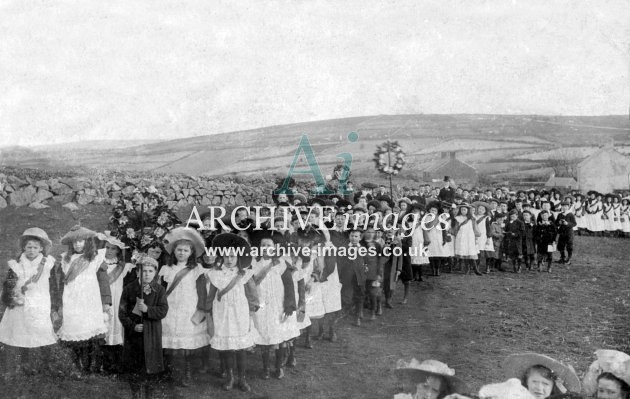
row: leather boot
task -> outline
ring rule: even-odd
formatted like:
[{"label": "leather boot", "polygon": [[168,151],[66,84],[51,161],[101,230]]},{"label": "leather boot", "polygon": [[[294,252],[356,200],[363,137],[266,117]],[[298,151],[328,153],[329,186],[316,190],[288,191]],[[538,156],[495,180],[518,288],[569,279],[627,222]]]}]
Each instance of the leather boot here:
[{"label": "leather boot", "polygon": [[435,265],[435,276],[440,276],[440,261],[438,260]]},{"label": "leather boot", "polygon": [[542,262],[540,261],[539,260],[537,265],[538,267],[538,272],[542,272]]},{"label": "leather boot", "polygon": [[286,349],[282,347],[281,347],[275,351],[275,355],[276,357],[275,361],[276,365],[276,379],[280,379],[284,378],[284,368],[283,366]]},{"label": "leather boot", "polygon": [[376,314],[379,316],[383,314],[382,303],[380,298],[378,299],[377,300],[377,305]]},{"label": "leather boot", "polygon": [[316,338],[314,339],[319,340],[323,340],[324,338],[324,329],[322,321],[323,321],[323,317],[318,324],[318,334]]},{"label": "leather boot", "polygon": [[548,262],[547,263],[547,272],[550,273],[551,273],[551,264],[552,262],[550,261]]},{"label": "leather boot", "polygon": [[296,367],[297,363],[295,355],[295,348],[293,344],[290,344],[287,349],[288,350],[288,354],[286,364],[287,367],[292,367],[290,368]]},{"label": "leather boot", "polygon": [[308,326],[305,330],[304,336],[305,334],[305,340],[304,347],[308,349],[312,349],[313,347],[311,339],[311,333],[310,335],[311,329],[310,325],[309,328]]},{"label": "leather boot", "polygon": [[228,391],[232,389],[235,383],[234,374],[235,358],[235,354],[231,351],[229,351],[224,354],[225,355],[226,373],[226,381],[224,385],[223,384],[223,389]]},{"label": "leather boot", "polygon": [[329,338],[331,342],[336,342],[337,340],[337,335],[332,324],[331,324],[329,328]]},{"label": "leather boot", "polygon": [[478,266],[477,262],[474,260],[472,260],[473,269],[475,274],[481,276],[482,274],[479,269]]},{"label": "leather boot", "polygon": [[233,370],[232,368],[228,368],[226,372],[226,381],[224,385],[223,384],[223,389],[227,391],[231,390],[233,388],[235,381],[234,377]]},{"label": "leather boot", "polygon": [[262,378],[266,380],[270,378],[270,351],[269,347],[263,347],[262,351],[263,369],[263,373]]},{"label": "leather boot", "polygon": [[389,291],[387,295],[386,293],[385,307],[389,309],[393,309],[393,305],[391,303],[392,293],[390,292]]},{"label": "leather boot", "polygon": [[236,352],[236,358],[238,374],[238,386],[241,391],[246,392],[251,392],[251,388],[246,380],[245,367],[245,350],[240,350]]}]

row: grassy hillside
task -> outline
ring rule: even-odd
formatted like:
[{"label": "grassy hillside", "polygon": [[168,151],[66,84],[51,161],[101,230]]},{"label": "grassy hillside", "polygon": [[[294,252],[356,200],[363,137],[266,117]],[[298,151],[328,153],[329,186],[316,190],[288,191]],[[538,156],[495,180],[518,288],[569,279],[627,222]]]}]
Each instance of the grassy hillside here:
[{"label": "grassy hillside", "polygon": [[[617,146],[630,145],[630,123],[627,116],[568,117],[562,116],[457,115],[380,115],[319,121],[268,127],[251,130],[131,145],[125,147],[102,144],[87,145],[41,146],[30,161],[26,153],[17,158],[22,162],[46,165],[41,159],[43,154],[49,162],[84,167],[129,170],[153,170],[167,173],[206,174],[286,172],[292,160],[301,136],[307,135],[324,173],[329,174],[337,160],[336,155],[345,152],[353,154],[353,174],[368,177],[375,175],[371,158],[376,146],[388,138],[399,141],[406,148],[409,171],[418,170],[438,158],[443,151],[458,151],[458,157],[488,174],[502,172],[502,167],[493,167],[517,158],[533,170],[545,171],[545,160],[561,147],[580,147],[577,152],[585,156],[594,148],[612,140]],[[357,142],[348,142],[347,133],[358,132],[359,138]]]}]

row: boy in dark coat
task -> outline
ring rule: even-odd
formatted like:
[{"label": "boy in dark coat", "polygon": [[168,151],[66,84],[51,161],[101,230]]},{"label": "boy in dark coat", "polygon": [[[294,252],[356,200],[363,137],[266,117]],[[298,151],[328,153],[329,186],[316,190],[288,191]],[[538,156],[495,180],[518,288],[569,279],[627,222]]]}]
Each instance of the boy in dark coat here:
[{"label": "boy in dark coat", "polygon": [[359,253],[361,236],[362,232],[356,228],[349,233],[349,242],[346,248],[347,256],[338,256],[339,275],[342,285],[341,296],[342,294],[342,304],[346,309],[346,314],[352,314],[355,319],[354,325],[360,326],[363,315],[363,305],[365,293],[366,273],[366,268],[363,257]]},{"label": "boy in dark coat", "polygon": [[509,212],[509,220],[506,222],[504,232],[504,247],[507,257],[511,260],[513,267],[513,273],[521,273],[521,263],[523,256],[522,245],[523,238],[525,234],[525,228],[523,222],[518,219],[518,211],[515,209]]},{"label": "boy in dark coat", "polygon": [[369,301],[369,308],[371,312],[370,320],[375,320],[377,314],[382,315],[382,306],[381,302],[383,278],[383,268],[384,258],[382,254],[383,250],[382,245],[374,241],[375,235],[375,231],[373,226],[368,226],[363,235],[363,239],[360,244],[366,248],[366,252],[373,248],[373,254],[368,253],[363,259],[367,268],[366,281],[366,291]]},{"label": "boy in dark coat", "polygon": [[162,328],[161,321],[166,315],[168,311],[168,305],[165,290],[155,279],[158,271],[158,262],[149,257],[145,257],[141,260],[142,268],[142,274],[139,281],[135,281],[127,285],[123,290],[118,311],[118,316],[124,329],[123,363],[127,370],[132,391],[135,397],[142,397],[142,389],[149,399],[152,394],[152,382],[156,379],[155,377],[164,371],[164,366],[162,350]]},{"label": "boy in dark coat", "polygon": [[506,215],[502,213],[495,213],[487,235],[492,238],[494,250],[493,252],[488,251],[486,259],[486,274],[490,273],[491,268],[493,267],[500,271],[505,271],[502,266],[502,255],[503,251],[502,249],[504,237],[504,223]]},{"label": "boy in dark coat", "polygon": [[[563,202],[561,206],[562,211],[558,215],[556,219],[556,223],[558,231],[558,250],[560,253],[561,257],[558,262],[562,264],[570,265],[573,251],[573,241],[574,231],[573,229],[577,223],[574,214],[569,210],[571,205],[569,202]],[[565,258],[565,251],[566,250],[567,255]]]},{"label": "boy in dark coat", "polygon": [[533,236],[533,231],[534,227],[533,216],[531,212],[526,210],[522,214],[522,219],[524,227],[524,233],[522,247],[523,255],[525,263],[527,270],[531,270],[534,257],[536,252],[535,247]]},{"label": "boy in dark coat", "polygon": [[548,246],[553,244],[556,238],[557,232],[555,225],[549,220],[549,211],[545,210],[542,210],[539,215],[541,220],[534,228],[534,239],[537,249],[537,254],[538,272],[542,271],[541,266],[544,257],[547,263],[547,272],[551,272],[552,253],[548,251]]}]

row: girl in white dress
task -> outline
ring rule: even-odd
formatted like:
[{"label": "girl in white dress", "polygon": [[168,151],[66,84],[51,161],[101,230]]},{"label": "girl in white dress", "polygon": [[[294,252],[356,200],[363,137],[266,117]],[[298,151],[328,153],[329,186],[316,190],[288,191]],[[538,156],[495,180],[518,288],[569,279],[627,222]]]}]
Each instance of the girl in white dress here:
[{"label": "girl in white dress", "polygon": [[212,300],[212,318],[214,329],[214,333],[211,339],[211,346],[219,352],[222,362],[225,366],[226,384],[222,387],[226,390],[231,390],[235,383],[234,373],[235,363],[238,371],[238,387],[245,392],[250,392],[251,388],[246,381],[245,374],[245,362],[246,350],[254,346],[257,332],[250,314],[250,303],[248,299],[246,286],[255,284],[252,278],[254,273],[250,267],[252,260],[250,253],[250,247],[247,241],[238,235],[230,233],[223,233],[216,236],[212,242],[212,247],[225,252],[217,258],[217,267],[210,270],[209,277],[211,284],[211,292],[216,292],[208,298]]},{"label": "girl in white dress", "polygon": [[97,233],[81,226],[74,226],[61,240],[62,244],[67,245],[67,251],[62,254],[61,269],[63,284],[61,311],[62,324],[57,334],[62,342],[73,350],[75,364],[79,369],[88,372],[98,360],[101,345],[108,331],[106,322],[111,316],[111,307],[102,303],[101,292],[97,275],[105,258],[105,249],[96,250],[95,238]]},{"label": "girl in white dress", "polygon": [[576,220],[576,225],[575,229],[577,229],[579,235],[585,230],[586,226],[586,219],[584,213],[585,204],[583,201],[583,196],[579,193],[575,195],[575,200],[573,204],[573,212],[575,216]]},{"label": "girl in white dress", "polygon": [[491,219],[488,215],[490,208],[488,204],[481,202],[473,204],[477,206],[477,214],[475,223],[479,231],[479,235],[476,240],[477,248],[479,252],[479,261],[478,265],[483,268],[485,267],[485,272],[487,275],[490,271],[490,267],[488,263],[488,254],[494,252],[494,247],[492,237],[490,236],[491,224]]},{"label": "girl in white dress", "polygon": [[296,334],[297,322],[295,311],[297,310],[292,273],[292,268],[287,263],[285,259],[270,252],[276,250],[276,245],[282,245],[280,234],[273,234],[268,230],[256,231],[252,240],[253,244],[259,248],[261,256],[257,257],[252,265],[253,278],[258,287],[260,299],[266,305],[253,315],[254,324],[258,334],[254,343],[260,347],[263,361],[263,379],[270,379],[270,359],[271,349],[275,349],[275,356],[276,378],[280,379],[284,378],[284,366],[287,349],[287,341],[299,335],[299,329]]},{"label": "girl in white dress", "polygon": [[454,243],[455,251],[455,256],[463,261],[466,266],[467,272],[473,269],[476,275],[481,275],[476,262],[478,255],[476,240],[479,235],[477,225],[471,211],[470,205],[464,204],[458,207],[458,213],[455,219],[453,228],[455,237]]},{"label": "girl in white dress", "polygon": [[[204,300],[207,281],[206,277],[207,272],[196,259],[204,253],[205,244],[203,238],[197,230],[190,228],[178,227],[169,232],[164,238],[166,252],[171,255],[170,265],[163,266],[159,273],[162,283],[165,287],[169,310],[166,316],[162,321],[162,344],[166,354],[167,361],[178,385],[187,386],[192,382],[192,363],[193,351],[209,346],[210,341],[205,320],[196,319],[200,297]],[[202,288],[205,292],[199,293],[198,288]],[[183,359],[183,371],[181,364]]]},{"label": "girl in white dress", "polygon": [[[294,256],[293,261],[296,265],[299,261],[302,265],[305,282],[305,312],[306,316],[310,321],[310,325],[306,327],[304,332],[305,340],[304,346],[309,349],[313,348],[311,337],[311,331],[315,323],[320,326],[321,334],[323,335],[323,319],[326,313],[323,300],[322,285],[319,281],[323,267],[320,265],[324,263],[316,260],[315,252],[311,252],[311,257],[302,256]],[[297,248],[301,250],[307,248],[314,250],[322,237],[314,231],[299,229],[296,231],[297,243]],[[317,262],[317,271],[315,266]]]},{"label": "girl in white dress", "polygon": [[602,206],[603,228],[607,235],[612,235],[616,231],[616,227],[614,221],[614,212],[612,198],[613,200],[613,194],[606,194],[604,202]]},{"label": "girl in white dress", "polygon": [[621,235],[623,226],[620,220],[621,211],[621,207],[620,198],[618,195],[612,194],[612,233],[617,237]]},{"label": "girl in white dress", "polygon": [[599,236],[604,229],[603,226],[602,204],[600,200],[601,195],[595,191],[588,191],[589,199],[585,206],[586,216],[586,226],[587,230],[591,232],[591,234],[597,235]]},{"label": "girl in white dress", "polygon": [[[105,243],[105,261],[107,277],[112,299],[112,309],[116,310],[119,308],[120,300],[124,286],[125,276],[136,267],[134,264],[125,262],[125,258],[124,251],[126,247],[124,243],[111,235],[110,231],[106,231],[102,234],[98,234],[97,238]],[[123,340],[123,327],[117,315],[113,314],[108,320],[107,324],[108,330],[105,340],[105,345],[101,348],[103,352],[103,369],[107,372],[120,372]]]},{"label": "girl in white dress", "polygon": [[23,371],[29,368],[29,358],[40,353],[43,365],[48,366],[50,362],[50,347],[57,342],[51,319],[51,302],[49,282],[50,274],[55,262],[53,257],[47,255],[52,243],[45,232],[38,228],[29,228],[23,234],[20,240],[20,246],[21,254],[17,260],[11,260],[7,263],[9,267],[3,290],[2,299],[7,308],[0,323],[0,342],[10,347],[14,347],[18,353],[16,366]]},{"label": "girl in white dress", "polygon": [[448,231],[445,223],[440,222],[441,207],[439,203],[435,201],[430,203],[426,206],[427,214],[423,217],[422,222],[420,227],[427,232],[428,245],[427,254],[435,275],[439,276],[441,268],[447,264],[451,255],[445,237]]},{"label": "girl in white dress", "polygon": [[620,220],[622,228],[623,235],[628,235],[630,232],[630,198],[623,198],[621,201],[620,216]]}]

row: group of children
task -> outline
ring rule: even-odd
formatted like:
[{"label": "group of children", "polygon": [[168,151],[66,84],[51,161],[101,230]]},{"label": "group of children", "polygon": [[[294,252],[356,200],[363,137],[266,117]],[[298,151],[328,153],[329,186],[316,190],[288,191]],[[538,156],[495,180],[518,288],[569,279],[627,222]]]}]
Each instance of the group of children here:
[{"label": "group of children", "polygon": [[[0,324],[0,343],[15,351],[22,373],[30,366],[29,358],[42,355],[46,364],[52,365],[50,351],[58,343],[73,355],[76,377],[95,372],[126,373],[135,396],[151,396],[153,380],[167,372],[176,385],[188,386],[192,378],[193,363],[200,361],[207,371],[211,348],[219,353],[224,389],[229,390],[235,386],[248,393],[251,389],[246,379],[245,358],[247,352],[259,346],[262,359],[262,378],[271,378],[270,357],[275,352],[274,378],[283,379],[285,367],[296,366],[295,340],[307,329],[305,345],[312,348],[310,329],[311,321],[319,319],[321,328],[328,326],[331,340],[337,340],[334,327],[325,316],[341,310],[341,288],[335,262],[314,256],[278,257],[266,248],[289,244],[283,234],[266,229],[246,239],[239,235],[226,232],[212,236],[211,246],[225,251],[222,255],[212,258],[205,256],[205,238],[194,228],[178,227],[171,230],[160,244],[144,253],[136,253],[129,263],[123,242],[106,232],[101,234],[77,225],[60,240],[67,248],[59,261],[48,255],[53,243],[42,229],[28,228],[21,238],[19,259],[10,262],[2,298],[7,307]],[[298,232],[300,246],[313,247],[330,241],[330,237],[309,228]],[[249,254],[252,244],[261,249],[261,256],[254,258]]]},{"label": "group of children", "polygon": [[[238,228],[253,217],[242,211],[232,229],[199,231],[193,228],[176,227],[159,242],[132,257],[118,237],[76,226],[60,240],[67,248],[58,261],[49,255],[52,244],[44,230],[28,228],[21,237],[19,258],[10,262],[2,297],[7,308],[0,324],[0,343],[19,351],[23,360],[36,353],[49,357],[51,348],[58,343],[70,349],[79,372],[102,371],[128,374],[134,394],[151,394],[151,380],[167,372],[178,386],[190,385],[194,369],[208,370],[212,350],[218,353],[224,389],[252,390],[246,379],[245,354],[257,346],[261,352],[261,378],[270,379],[274,355],[273,376],[282,380],[286,367],[296,366],[296,340],[302,336],[305,348],[313,348],[313,338],[337,341],[336,324],[347,315],[360,327],[366,310],[371,321],[393,306],[393,297],[398,280],[404,284],[403,305],[408,301],[410,281],[422,279],[422,269],[428,267],[434,276],[457,267],[480,274],[503,269],[503,261],[511,262],[513,271],[519,274],[524,267],[551,270],[553,252],[560,251],[560,263],[571,264],[574,231],[594,223],[592,215],[604,215],[608,207],[597,205],[597,193],[591,192],[589,201],[582,206],[579,197],[561,202],[557,213],[545,197],[535,205],[518,197],[512,201],[491,197],[469,203],[456,194],[452,203],[431,198],[419,201],[401,198],[396,205],[399,218],[383,225],[369,221],[372,215],[388,216],[394,206],[391,198],[360,199],[354,204],[342,199],[312,199],[307,202],[315,208],[304,227],[298,220],[308,203],[277,204],[293,207],[290,221],[278,216],[259,231]],[[324,247],[373,249],[366,255],[323,254],[278,256],[270,250],[278,246],[316,249]],[[222,256],[211,257],[204,255],[206,246],[225,250]],[[627,201],[618,216],[623,230],[627,217]],[[405,214],[416,213],[418,224],[403,222]],[[203,216],[203,226],[213,228],[211,217]],[[248,254],[253,246],[261,250],[256,258]],[[331,222],[321,222],[318,216],[330,216]]]}]

